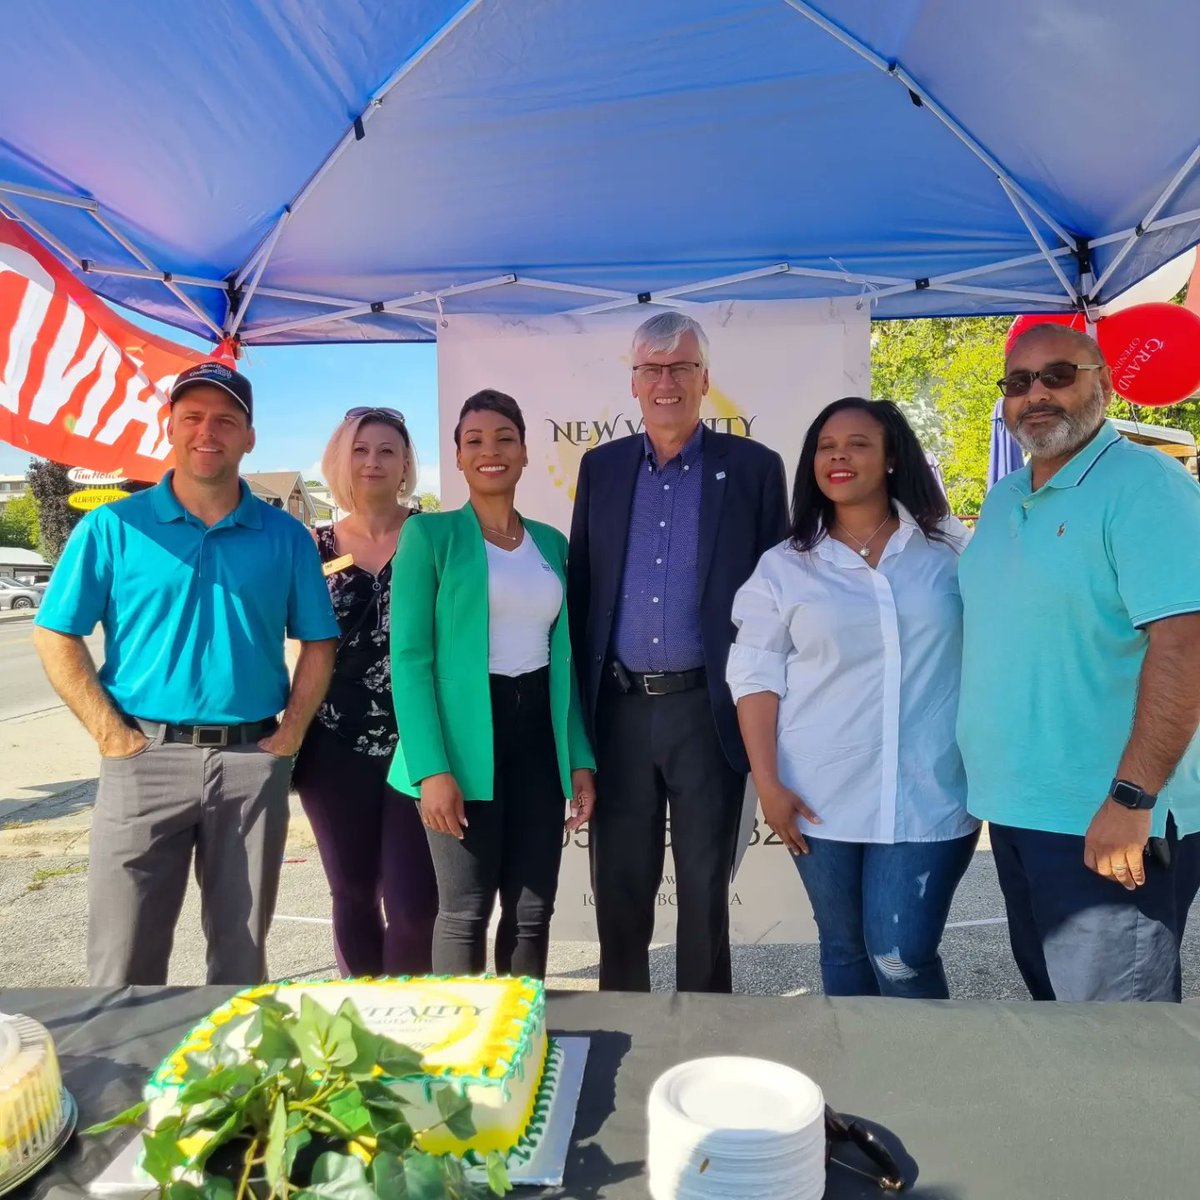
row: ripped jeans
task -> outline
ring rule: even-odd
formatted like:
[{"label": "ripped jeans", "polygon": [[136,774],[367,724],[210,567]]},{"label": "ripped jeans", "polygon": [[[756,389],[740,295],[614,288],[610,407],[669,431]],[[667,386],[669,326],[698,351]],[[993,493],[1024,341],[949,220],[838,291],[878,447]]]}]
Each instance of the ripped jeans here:
[{"label": "ripped jeans", "polygon": [[975,832],[949,841],[867,844],[806,837],[811,852],[794,859],[809,896],[819,934],[823,990],[828,996],[877,995],[907,998],[946,999],[948,991],[939,948],[953,895],[970,861],[979,835]]}]

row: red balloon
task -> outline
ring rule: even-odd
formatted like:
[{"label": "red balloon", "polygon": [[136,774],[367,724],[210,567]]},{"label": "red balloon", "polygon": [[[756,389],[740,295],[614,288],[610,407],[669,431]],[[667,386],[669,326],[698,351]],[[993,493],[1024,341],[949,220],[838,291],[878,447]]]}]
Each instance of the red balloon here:
[{"label": "red balloon", "polygon": [[1151,303],[1135,306],[1104,318],[1097,326],[1097,339],[1111,369],[1114,389],[1135,405],[1166,406],[1177,403],[1200,390],[1200,316],[1181,306],[1168,303]]},{"label": "red balloon", "polygon": [[1007,334],[1004,353],[1007,357],[1016,338],[1036,326],[1048,324],[1067,326],[1082,332],[1086,330],[1086,319],[1083,313],[1033,314],[1020,315],[1015,318]]}]

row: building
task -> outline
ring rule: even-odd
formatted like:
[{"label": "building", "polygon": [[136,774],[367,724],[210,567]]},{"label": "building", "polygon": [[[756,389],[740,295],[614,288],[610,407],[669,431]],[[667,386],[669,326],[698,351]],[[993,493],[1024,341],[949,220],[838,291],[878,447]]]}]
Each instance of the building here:
[{"label": "building", "polygon": [[39,552],[20,548],[0,546],[0,577],[11,579],[24,584],[42,583],[49,580],[52,569],[51,565],[45,562]]},{"label": "building", "polygon": [[306,485],[302,473],[293,471],[278,472],[262,472],[247,474],[244,477],[252,492],[260,498],[276,507],[284,509],[308,527],[331,520],[332,513],[330,507],[315,500]]},{"label": "building", "polygon": [[23,497],[27,492],[27,483],[25,475],[16,475],[0,474],[0,512],[9,501]]},{"label": "building", "polygon": [[1110,418],[1111,422],[1124,437],[1139,444],[1148,445],[1180,460],[1193,475],[1197,475],[1198,455],[1196,439],[1190,432],[1179,428],[1155,425],[1127,420]]}]

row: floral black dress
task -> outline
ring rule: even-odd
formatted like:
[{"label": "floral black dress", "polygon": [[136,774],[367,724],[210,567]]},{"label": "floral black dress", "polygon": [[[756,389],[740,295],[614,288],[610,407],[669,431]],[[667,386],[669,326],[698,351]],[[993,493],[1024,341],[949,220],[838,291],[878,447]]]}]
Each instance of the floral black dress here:
[{"label": "floral black dress", "polygon": [[[356,750],[371,757],[390,760],[398,739],[392,696],[390,664],[390,592],[392,563],[390,559],[376,576],[354,564],[327,575],[331,599],[341,632],[336,663],[330,688],[315,717],[322,727],[346,740]],[[333,526],[316,529],[316,539],[323,564],[339,559]]]}]

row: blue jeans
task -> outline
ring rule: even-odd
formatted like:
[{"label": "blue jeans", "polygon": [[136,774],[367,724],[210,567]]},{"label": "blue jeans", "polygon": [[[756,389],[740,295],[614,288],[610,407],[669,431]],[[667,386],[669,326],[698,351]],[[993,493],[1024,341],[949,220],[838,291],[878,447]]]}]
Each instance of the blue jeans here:
[{"label": "blue jeans", "polygon": [[805,837],[811,851],[794,859],[812,905],[819,933],[822,982],[826,996],[876,995],[908,998],[947,999],[948,990],[939,948],[953,895],[970,861],[979,835],[975,833],[949,841],[884,844],[864,844]]},{"label": "blue jeans", "polygon": [[1084,837],[991,824],[990,833],[994,859],[1007,910],[1010,940],[1016,962],[1033,1000],[1088,1001],[1179,1001],[1181,996],[1180,944],[1188,912],[1200,883],[1200,832],[1180,840],[1171,817],[1166,832],[1172,860],[1169,868],[1148,857],[1145,884],[1130,892],[1084,866]]}]

